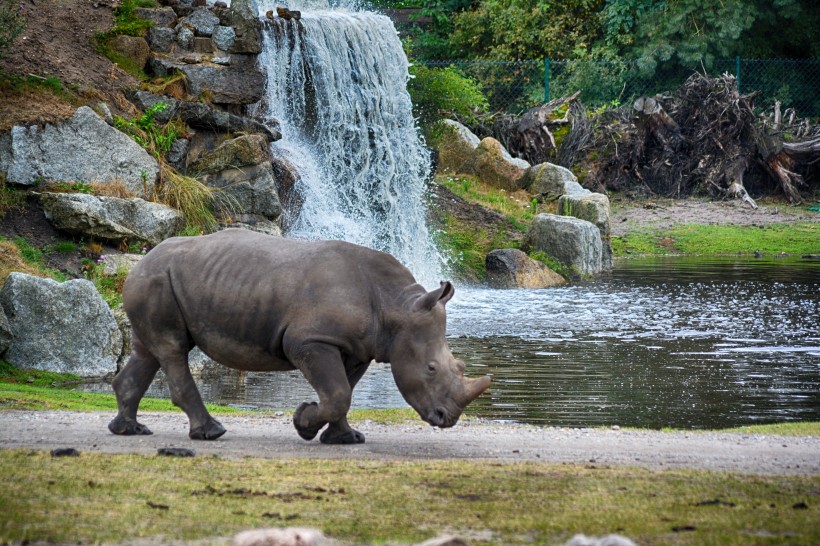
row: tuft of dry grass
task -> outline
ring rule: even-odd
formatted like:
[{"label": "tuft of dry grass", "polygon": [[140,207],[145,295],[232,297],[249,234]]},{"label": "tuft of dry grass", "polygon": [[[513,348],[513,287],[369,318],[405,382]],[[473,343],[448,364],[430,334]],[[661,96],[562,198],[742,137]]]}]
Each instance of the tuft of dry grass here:
[{"label": "tuft of dry grass", "polygon": [[23,257],[17,245],[10,241],[6,240],[0,240],[0,286],[4,283],[6,279],[11,272],[19,272],[42,277],[48,277],[40,268],[27,262]]}]

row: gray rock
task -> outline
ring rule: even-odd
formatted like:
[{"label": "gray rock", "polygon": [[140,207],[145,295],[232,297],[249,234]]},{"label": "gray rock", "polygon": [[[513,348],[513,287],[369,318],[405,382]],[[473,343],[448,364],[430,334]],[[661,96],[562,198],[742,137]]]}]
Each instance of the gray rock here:
[{"label": "gray rock", "polygon": [[127,316],[124,309],[120,308],[113,310],[113,314],[122,338],[122,349],[117,361],[117,371],[119,371],[126,363],[132,351],[132,333],[130,320]]},{"label": "gray rock", "polygon": [[221,25],[233,28],[235,33],[234,42],[228,53],[251,54],[259,54],[263,49],[262,24],[257,15],[252,2],[245,0],[236,0],[231,2],[230,9],[219,10]]},{"label": "gray rock", "polygon": [[228,26],[222,26],[220,25],[215,28],[212,39],[217,48],[223,51],[229,51],[233,48],[236,38],[236,34],[233,28]]},{"label": "gray rock", "polygon": [[146,38],[147,43],[152,51],[162,53],[169,53],[171,50],[174,43],[177,39],[177,33],[173,28],[159,27],[154,27],[149,29]]},{"label": "gray rock", "polygon": [[256,165],[270,160],[270,154],[268,150],[268,143],[264,136],[257,134],[249,134],[225,141],[213,150],[205,152],[189,165],[189,169],[199,174],[213,174],[231,168],[239,169],[243,167]]},{"label": "gray rock", "polygon": [[86,377],[107,375],[115,372],[122,347],[122,336],[112,312],[89,280],[77,279],[61,283],[51,280],[14,272],[9,275],[0,293],[0,302],[7,316],[14,339],[5,354],[5,359],[19,368],[45,370],[66,373],[72,373]]},{"label": "gray rock", "polygon": [[[195,35],[193,28],[187,25],[179,25],[176,27],[177,37],[177,43],[179,47],[185,50],[190,50],[193,48]],[[169,72],[163,73],[155,72],[156,75],[163,76],[167,76]]]},{"label": "gray rock", "polygon": [[126,92],[127,98],[143,112],[158,102],[169,104],[168,108],[156,114],[155,119],[161,123],[165,123],[174,117],[178,117],[191,127],[206,129],[216,132],[234,132],[257,133],[266,135],[267,139],[272,142],[281,139],[278,123],[274,120],[268,124],[263,123],[253,118],[236,115],[200,102],[188,101],[179,101],[167,96],[159,95],[142,90],[133,90]]},{"label": "gray rock", "polygon": [[326,538],[320,530],[307,528],[264,528],[244,531],[234,536],[231,542],[231,546],[336,546],[336,541]]},{"label": "gray rock", "polygon": [[588,221],[596,225],[600,230],[603,236],[609,236],[610,232],[610,202],[607,196],[603,194],[590,192],[585,194],[565,195],[561,196],[558,201],[558,214],[564,216],[570,216]]},{"label": "gray rock", "polygon": [[109,48],[130,61],[141,70],[145,67],[150,55],[150,48],[145,38],[125,35],[117,35],[108,40],[107,45]]},{"label": "gray rock", "polygon": [[566,546],[637,546],[634,542],[628,538],[618,535],[612,534],[600,538],[596,537],[589,537],[582,534],[574,535],[566,544]]},{"label": "gray rock", "polygon": [[188,26],[193,29],[195,36],[204,37],[211,37],[215,29],[220,23],[219,17],[215,15],[206,7],[197,7],[191,14],[179,20],[175,28],[179,32],[183,27]]},{"label": "gray rock", "polygon": [[438,168],[440,172],[449,173],[458,173],[463,165],[468,161],[480,143],[480,139],[466,127],[457,121],[446,119],[441,121],[442,135],[436,146],[438,153]]},{"label": "gray rock", "polygon": [[533,220],[525,237],[524,244],[534,251],[540,251],[554,258],[579,274],[586,275],[599,273],[602,269],[602,243],[600,231],[595,225],[590,222],[575,218],[550,214],[539,214]]},{"label": "gray rock", "polygon": [[0,356],[2,356],[9,348],[13,339],[13,335],[11,331],[11,327],[3,309],[0,305]]},{"label": "gray rock", "polygon": [[592,193],[580,185],[572,172],[563,167],[549,163],[544,163],[530,167],[522,181],[522,186],[531,193],[538,195],[541,199],[552,200],[557,199],[563,195],[582,195]]},{"label": "gray rock", "polygon": [[127,273],[143,258],[144,254],[124,253],[120,254],[117,253],[113,254],[102,255],[97,262],[97,266],[102,268],[103,275],[114,276],[123,273]]},{"label": "gray rock", "polygon": [[42,128],[37,126],[25,127],[15,126],[10,132],[0,135],[0,172],[4,173],[8,182],[21,185],[35,185],[41,180],[75,182],[79,181],[103,183],[122,182],[135,194],[141,195],[146,188],[150,192],[153,188],[159,169],[157,161],[131,138],[109,125],[90,108],[85,106],[79,108],[71,119],[63,123],[49,124]]},{"label": "gray rock", "polygon": [[564,195],[559,198],[558,205],[558,215],[570,216],[591,222],[599,228],[602,240],[602,267],[609,270],[612,266],[611,225],[610,202],[606,195],[599,193],[585,193],[587,194]]},{"label": "gray rock", "polygon": [[172,144],[166,156],[168,163],[178,171],[181,172],[185,172],[187,155],[189,148],[191,142],[187,139],[177,139]]},{"label": "gray rock", "polygon": [[531,258],[525,253],[517,249],[498,249],[490,252],[487,256],[485,261],[488,285],[492,288],[502,289],[507,288],[543,288],[561,285],[567,283],[564,278],[541,262]]},{"label": "gray rock", "polygon": [[530,165],[524,160],[512,158],[500,142],[491,137],[485,137],[473,152],[470,157],[460,168],[462,172],[477,175],[481,181],[494,187],[510,191],[521,189],[521,182]]},{"label": "gray rock", "polygon": [[207,92],[212,102],[218,104],[244,105],[256,103],[263,97],[266,83],[266,77],[264,73],[258,70],[228,66],[198,64],[196,65],[183,65],[179,67],[186,77],[189,92],[193,97],[198,97]]},{"label": "gray rock", "polygon": [[[209,186],[222,189],[216,196],[217,203],[223,203],[223,208],[230,212],[230,216],[239,216],[244,214],[260,216],[264,219],[277,221],[281,214],[281,207],[278,194],[278,189],[271,162],[265,162],[260,164],[243,168],[231,168],[201,177],[202,181]],[[255,225],[254,220],[245,220],[244,224]]]},{"label": "gray rock", "polygon": [[171,97],[155,94],[147,91],[136,89],[126,91],[126,97],[138,108],[144,112],[156,104],[161,103],[168,105],[166,108],[155,113],[154,120],[160,124],[164,124],[177,116],[178,101]]},{"label": "gray rock", "polygon": [[272,147],[273,155],[272,164],[274,176],[278,190],[279,199],[283,212],[280,222],[283,229],[287,230],[290,227],[289,222],[293,219],[298,218],[300,212],[303,205],[303,200],[302,196],[299,192],[297,186],[301,178],[297,168],[287,156],[286,152],[274,146]]},{"label": "gray rock", "polygon": [[137,198],[126,199],[75,193],[41,193],[40,202],[46,216],[54,226],[70,233],[118,241],[127,239],[132,242],[145,241],[152,245],[158,244],[163,240],[176,234],[184,226],[184,219],[178,211],[167,206]]},{"label": "gray rock", "polygon": [[241,214],[231,218],[231,221],[220,224],[223,229],[234,228],[245,229],[273,236],[282,236],[282,230],[278,223],[258,215]]},{"label": "gray rock", "polygon": [[173,27],[177,20],[177,15],[171,7],[167,6],[166,7],[154,8],[136,8],[135,13],[138,17],[153,22],[153,28]]}]

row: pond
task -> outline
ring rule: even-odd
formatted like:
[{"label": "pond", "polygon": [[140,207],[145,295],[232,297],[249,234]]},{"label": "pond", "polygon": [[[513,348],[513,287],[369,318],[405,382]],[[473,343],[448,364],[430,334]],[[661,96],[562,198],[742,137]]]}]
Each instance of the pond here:
[{"label": "pond", "polygon": [[[448,342],[454,354],[468,362],[467,375],[490,374],[494,380],[490,390],[468,407],[467,414],[490,419],[559,426],[636,426],[640,427],[715,428],[772,422],[820,420],[820,260],[793,258],[643,258],[618,261],[612,273],[584,284],[541,290],[497,290],[458,287],[456,297],[448,305]],[[238,373],[221,367],[206,371],[198,381],[206,401],[259,408],[285,409],[316,397],[299,373]],[[389,365],[373,365],[354,392],[354,408],[407,407],[392,380]],[[157,379],[147,395],[167,397],[167,387]]]}]

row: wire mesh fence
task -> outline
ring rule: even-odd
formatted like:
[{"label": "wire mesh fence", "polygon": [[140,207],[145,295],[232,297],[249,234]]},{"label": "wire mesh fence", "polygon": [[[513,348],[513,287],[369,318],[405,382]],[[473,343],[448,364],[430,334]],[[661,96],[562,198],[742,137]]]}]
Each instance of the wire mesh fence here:
[{"label": "wire mesh fence", "polygon": [[802,117],[820,117],[820,59],[800,60],[776,59],[766,60],[737,58],[712,60],[708,70],[703,66],[659,65],[649,67],[626,61],[559,61],[547,59],[532,61],[429,61],[422,63],[429,67],[452,67],[476,82],[485,94],[493,112],[519,113],[557,97],[564,96],[580,91],[580,101],[588,107],[614,106],[630,103],[639,96],[671,93],[676,89],[695,71],[716,75],[727,73],[736,76],[741,94],[758,92],[755,102],[758,108],[770,109],[777,100],[783,109],[792,108]]}]

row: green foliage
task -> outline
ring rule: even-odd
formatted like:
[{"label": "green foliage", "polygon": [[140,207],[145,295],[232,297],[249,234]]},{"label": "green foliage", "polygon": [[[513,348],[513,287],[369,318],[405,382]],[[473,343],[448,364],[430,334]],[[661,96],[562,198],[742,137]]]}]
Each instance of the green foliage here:
[{"label": "green foliage", "polygon": [[49,191],[65,193],[75,193],[94,194],[94,188],[90,184],[83,181],[70,182],[66,181],[55,181],[47,184],[47,187]]},{"label": "green foliage", "polygon": [[88,259],[84,260],[83,273],[85,278],[93,283],[103,299],[111,309],[116,309],[122,305],[122,291],[127,275],[127,271],[119,269],[112,275],[105,273],[105,267],[106,257],[102,256],[95,262]]},{"label": "green foliage", "polygon": [[543,252],[536,251],[529,254],[530,257],[544,264],[552,270],[566,279],[571,279],[576,278],[579,276],[577,271],[573,268],[564,264],[561,262]]},{"label": "green foliage", "polygon": [[18,0],[0,0],[0,58],[2,58],[5,52],[11,45],[14,40],[21,34],[25,27],[25,20],[23,15],[26,5]]},{"label": "green foliage", "polygon": [[129,135],[139,144],[149,151],[159,159],[169,151],[173,143],[185,129],[180,121],[171,121],[159,127],[155,119],[156,115],[170,107],[168,103],[158,102],[149,107],[143,114],[130,119],[126,119],[120,116],[114,116],[114,126],[121,131]]},{"label": "green foliage", "polygon": [[25,203],[26,197],[26,191],[14,188],[6,184],[5,177],[1,172],[0,174],[0,218],[2,218],[11,211],[21,209]]},{"label": "green foliage", "polygon": [[153,0],[123,0],[121,4],[114,9],[115,22],[111,34],[115,34],[135,36],[144,36],[153,23],[141,18],[136,15],[136,9],[142,7],[159,7],[159,4]]},{"label": "green foliage", "polygon": [[621,237],[612,237],[613,252],[615,256],[669,254],[702,255],[751,255],[757,251],[765,255],[787,254],[796,255],[820,253],[820,225],[812,222],[801,222],[792,224],[769,224],[761,227],[753,226],[738,226],[688,225],[676,226],[662,232],[656,229],[635,232]]},{"label": "green foliage", "polygon": [[604,0],[574,0],[562,2],[545,2],[538,0],[483,0],[473,9],[464,11],[456,16],[450,42],[452,49],[460,51],[470,51],[473,58],[502,60],[523,59],[558,59],[572,57],[576,51],[587,51],[599,37],[599,13],[605,4]]},{"label": "green foliage", "polygon": [[18,368],[4,360],[0,360],[0,382],[14,384],[24,384],[39,387],[64,388],[82,382],[82,378],[73,374],[35,370],[23,369]]},{"label": "green foliage", "polygon": [[466,77],[453,67],[437,68],[432,68],[422,65],[414,65],[410,67],[411,78],[408,83],[408,90],[413,100],[414,113],[420,120],[423,125],[431,125],[443,117],[456,116],[468,121],[475,119],[476,115],[485,111],[488,107],[487,100],[474,80]]}]

